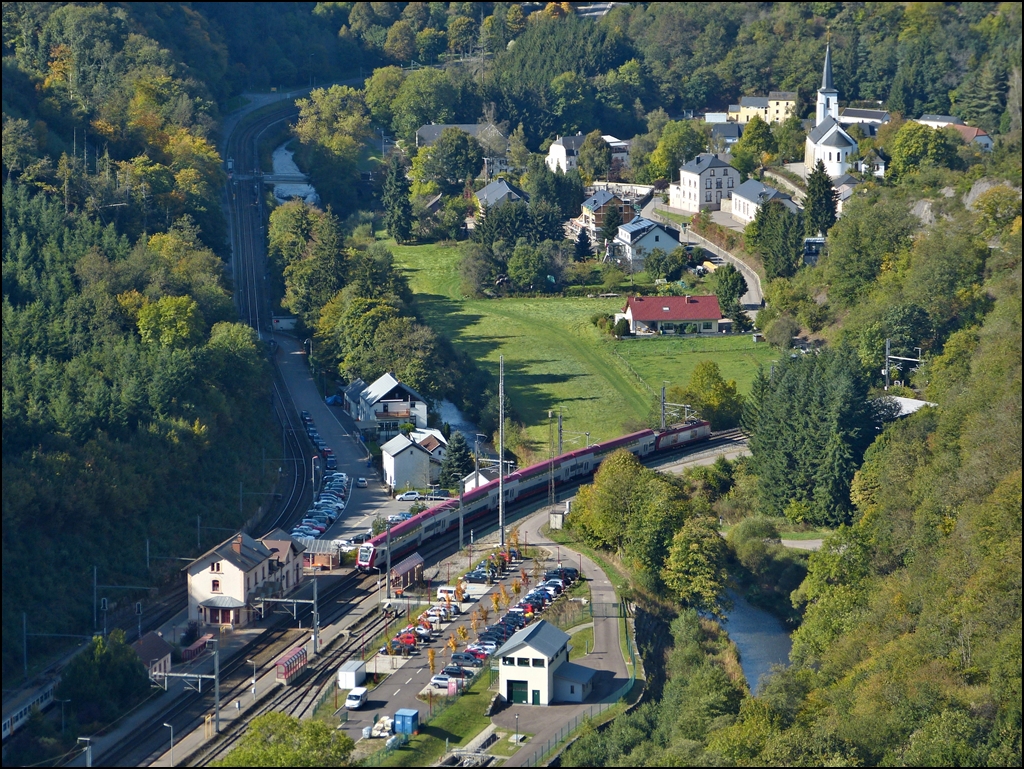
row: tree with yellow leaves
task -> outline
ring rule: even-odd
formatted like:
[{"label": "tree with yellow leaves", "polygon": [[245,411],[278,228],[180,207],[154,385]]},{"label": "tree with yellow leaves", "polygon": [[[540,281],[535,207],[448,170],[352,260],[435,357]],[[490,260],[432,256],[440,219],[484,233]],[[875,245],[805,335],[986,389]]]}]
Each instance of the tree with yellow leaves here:
[{"label": "tree with yellow leaves", "polygon": [[449,638],[446,643],[446,645],[451,651],[453,653],[457,650],[458,646],[458,641],[454,633],[449,636]]},{"label": "tree with yellow leaves", "polygon": [[523,583],[519,579],[515,579],[512,583],[512,591],[517,600],[521,592],[523,587]]},{"label": "tree with yellow leaves", "polygon": [[509,605],[510,601],[510,597],[508,592],[504,584],[499,585],[499,592],[502,605],[505,606]]},{"label": "tree with yellow leaves", "polygon": [[529,577],[525,569],[526,568],[520,568],[520,581],[522,585],[527,586],[530,582]]},{"label": "tree with yellow leaves", "polygon": [[491,596],[491,600],[493,607],[494,612],[497,614],[500,610],[500,604],[501,598],[498,593],[493,593]]},{"label": "tree with yellow leaves", "polygon": [[456,585],[454,594],[456,602],[461,603],[465,600],[465,593],[461,583]]},{"label": "tree with yellow leaves", "polygon": [[428,665],[431,675],[434,675],[436,667],[436,649],[430,648],[427,652]]},{"label": "tree with yellow leaves", "polygon": [[462,642],[466,642],[469,637],[469,632],[464,625],[461,625],[457,628],[456,633],[458,637]]},{"label": "tree with yellow leaves", "polygon": [[486,625],[488,621],[489,617],[489,610],[485,607],[482,606],[480,609],[480,618],[482,622]]}]

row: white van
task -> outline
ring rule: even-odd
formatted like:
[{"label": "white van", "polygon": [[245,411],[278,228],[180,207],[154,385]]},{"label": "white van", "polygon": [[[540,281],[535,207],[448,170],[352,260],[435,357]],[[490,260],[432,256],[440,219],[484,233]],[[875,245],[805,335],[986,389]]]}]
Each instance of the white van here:
[{"label": "white van", "polygon": [[444,585],[437,588],[437,600],[440,602],[444,602],[447,596],[451,601],[454,605],[456,602],[456,587],[448,585]]},{"label": "white van", "polygon": [[350,691],[345,701],[344,705],[346,709],[353,710],[359,709],[366,703],[368,696],[368,689],[364,687],[356,687]]}]

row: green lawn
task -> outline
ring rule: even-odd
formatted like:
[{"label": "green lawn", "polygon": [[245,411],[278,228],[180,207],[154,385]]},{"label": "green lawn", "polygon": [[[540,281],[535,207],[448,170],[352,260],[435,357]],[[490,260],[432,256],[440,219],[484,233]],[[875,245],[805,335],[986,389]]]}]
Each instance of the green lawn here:
[{"label": "green lawn", "polygon": [[594,643],[594,630],[592,627],[583,629],[572,634],[569,643],[571,647],[569,657],[570,661],[586,656],[588,649],[593,651]]},{"label": "green lawn", "polygon": [[385,766],[430,766],[445,753],[446,739],[451,749],[464,746],[490,724],[490,720],[484,714],[494,694],[487,687],[488,677],[485,669],[464,693],[450,707],[421,727],[419,735],[412,737],[406,745],[387,756],[382,756],[378,764],[375,760],[372,765]]},{"label": "green lawn", "polygon": [[[462,296],[458,268],[460,253],[457,246],[441,244],[399,246],[388,240],[397,262],[407,275],[424,321],[481,364],[497,373],[499,356],[504,356],[507,392],[539,456],[548,454],[548,411],[562,409],[565,446],[582,445],[587,432],[592,442],[622,435],[625,424],[651,418],[662,379],[683,385],[698,362],[708,358],[718,361],[725,377],[736,379],[742,392],[748,390],[757,366],[773,358],[767,345],[755,346],[749,337],[690,340],[665,339],[617,342],[597,330],[589,320],[594,314],[621,311],[625,299],[549,298],[474,299]],[[622,358],[626,359],[651,390],[638,381]]]}]

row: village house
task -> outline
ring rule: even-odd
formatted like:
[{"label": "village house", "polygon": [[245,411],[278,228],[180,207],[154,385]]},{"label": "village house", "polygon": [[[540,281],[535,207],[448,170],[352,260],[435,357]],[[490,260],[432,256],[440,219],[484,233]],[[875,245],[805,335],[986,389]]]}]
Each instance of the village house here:
[{"label": "village house", "polygon": [[[576,135],[558,137],[549,147],[545,162],[553,172],[560,170],[564,173],[578,167],[578,153],[587,137],[579,131]],[[607,143],[611,151],[612,164],[622,167],[629,167],[630,163],[629,153],[631,142],[627,140],[622,140],[610,135],[603,135],[602,139]]]},{"label": "village house", "polygon": [[714,123],[711,127],[711,146],[714,150],[729,153],[732,147],[742,136],[743,126],[738,123],[724,122],[726,123]]},{"label": "village house", "polygon": [[839,121],[845,126],[857,124],[872,126],[878,126],[890,122],[891,116],[889,112],[884,110],[846,107],[840,111]]},{"label": "village house", "polygon": [[620,221],[625,221],[632,216],[632,208],[627,206],[617,195],[606,189],[599,189],[581,204],[581,215],[571,223],[573,231],[577,233],[582,229],[586,229],[592,243],[596,243],[598,239],[598,233],[604,226],[606,216],[613,209],[617,209],[620,215]]},{"label": "village house", "polygon": [[492,467],[482,467],[473,471],[462,479],[464,491],[468,492],[493,481],[498,480],[499,469],[496,465]]},{"label": "village house", "polygon": [[666,253],[673,251],[679,244],[679,231],[640,216],[636,216],[629,222],[619,227],[613,245],[616,256],[627,262],[629,272],[633,273],[642,271],[645,257],[655,249],[660,249]]},{"label": "village house", "polygon": [[833,180],[833,186],[837,193],[837,215],[841,215],[845,205],[853,195],[855,188],[863,182],[849,174],[845,174]]},{"label": "village house", "polygon": [[796,213],[801,210],[793,201],[790,196],[775,189],[755,179],[749,179],[733,191],[731,214],[734,220],[745,225],[754,220],[760,207],[770,201],[778,200],[791,212]]},{"label": "village house", "polygon": [[963,120],[957,117],[946,115],[925,114],[918,118],[915,122],[925,125],[936,130],[949,126],[964,125]]},{"label": "village house", "polygon": [[516,632],[494,655],[499,662],[499,691],[509,703],[547,706],[555,702],[583,702],[592,692],[595,673],[593,669],[568,661],[570,636],[545,620],[540,620]]},{"label": "village house", "polygon": [[727,163],[711,153],[702,153],[680,167],[680,181],[669,186],[669,205],[673,208],[696,213],[701,210],[720,210],[722,197],[728,198],[731,192],[739,182],[739,173]]},{"label": "village house", "polygon": [[628,321],[631,334],[719,333],[722,316],[717,296],[702,296],[630,297],[621,313],[615,315],[615,319],[624,318]]},{"label": "village house", "polygon": [[507,158],[508,146],[508,137],[496,126],[490,122],[477,124],[432,124],[421,126],[416,132],[416,147],[429,147],[435,143],[445,128],[456,128],[473,137],[480,144],[484,154],[482,176],[489,179],[498,174],[510,170]]},{"label": "village house", "polygon": [[994,142],[989,134],[982,129],[976,127],[959,124],[952,124],[950,127],[958,132],[966,144],[975,144],[980,147],[983,151],[991,152],[994,147]]},{"label": "village house", "polygon": [[392,374],[386,373],[369,385],[359,378],[345,389],[344,407],[356,422],[357,427],[366,437],[384,442],[398,435],[400,426],[407,423],[422,428],[427,426],[427,401],[414,390],[398,381]]},{"label": "village house", "polygon": [[173,647],[163,638],[161,633],[154,631],[150,631],[131,644],[145,667],[150,678],[160,682],[160,674],[170,673],[171,669]]},{"label": "village house", "polygon": [[399,434],[381,446],[384,482],[393,491],[412,488],[425,488],[438,481],[440,475],[441,459],[430,450],[431,441],[416,442],[411,435]]},{"label": "village house", "polygon": [[203,625],[244,627],[254,619],[253,601],[260,597],[279,597],[295,589],[302,582],[301,549],[282,544],[293,538],[279,530],[276,530],[259,542],[243,532],[239,532],[205,553],[186,567],[188,592],[188,618]]},{"label": "village house", "polygon": [[480,212],[511,202],[521,201],[529,204],[529,194],[504,179],[499,179],[491,182],[475,193],[476,200]]}]

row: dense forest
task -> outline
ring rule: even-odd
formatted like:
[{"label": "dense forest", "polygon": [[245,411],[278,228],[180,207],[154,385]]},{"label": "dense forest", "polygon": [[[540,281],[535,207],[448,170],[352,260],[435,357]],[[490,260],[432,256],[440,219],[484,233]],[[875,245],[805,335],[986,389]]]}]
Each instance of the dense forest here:
[{"label": "dense forest", "polygon": [[[219,122],[250,90],[308,87],[293,134],[299,161],[310,169],[324,208],[293,202],[274,208],[268,223],[271,276],[285,307],[316,335],[317,365],[347,380],[392,370],[432,399],[455,396],[483,429],[496,427],[497,399],[490,379],[418,318],[415,297],[376,234],[381,221],[397,242],[462,240],[462,279],[469,294],[554,293],[590,279],[589,245],[562,240],[560,222],[577,212],[586,182],[612,172],[595,139],[572,174],[551,173],[538,156],[558,134],[602,132],[633,139],[628,180],[665,186],[682,160],[710,146],[707,130],[688,116],[778,89],[797,91],[800,118],[811,108],[827,39],[843,104],[886,107],[894,119],[859,147],[891,159],[886,179],[867,179],[837,219],[813,203],[801,218],[769,208],[737,243],[765,270],[765,300],[757,325],[782,348],[801,333],[809,346],[760,375],[746,400],[709,364],[673,397],[750,433],[752,457],[667,479],[620,455],[608,461],[576,503],[571,533],[617,555],[630,570],[649,685],[643,703],[602,730],[587,729],[563,756],[564,765],[800,764],[1017,765],[1021,764],[1021,12],[1015,3],[619,3],[602,19],[576,18],[574,4],[333,2],[329,3],[6,3],[3,8],[3,672],[20,670],[22,613],[32,633],[91,633],[91,567],[105,584],[156,582],[174,568],[160,560],[146,573],[146,544],[155,557],[194,556],[197,514],[205,526],[239,526],[238,488],[270,489],[255,451],[278,446],[269,407],[269,368],[254,332],[237,322],[228,274]],[[730,585],[795,627],[792,661],[751,696],[716,618],[726,612]],[[508,138],[508,177],[533,197],[487,213],[470,240],[463,231],[481,158],[495,149],[454,131],[429,148],[415,148],[415,131],[426,123],[494,121]],[[802,155],[804,128],[793,120],[746,132],[731,161],[746,176]],[[954,114],[992,134],[991,154],[908,120],[923,113]],[[385,160],[371,201],[358,184],[360,163],[383,132],[406,150]],[[835,531],[809,559],[776,543],[780,526],[826,526]],[[886,338],[897,355],[922,354],[922,365],[890,372],[899,384],[881,391]],[[792,247],[815,228],[829,235],[819,263],[805,266]],[[898,419],[887,394],[922,398],[935,405]],[[678,257],[661,254],[659,275],[683,269]],[[808,180],[809,198],[832,194],[821,178]],[[49,642],[32,639],[33,662]]]}]

